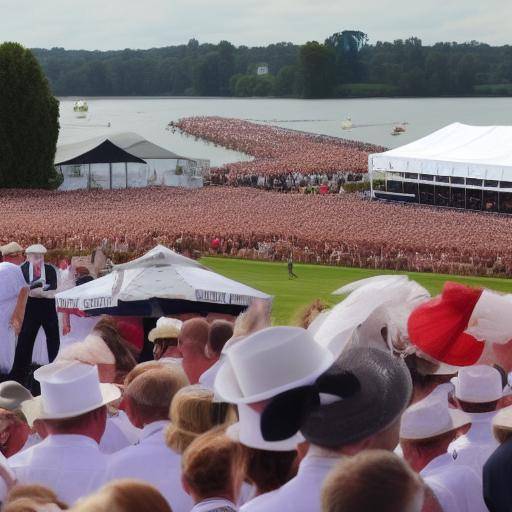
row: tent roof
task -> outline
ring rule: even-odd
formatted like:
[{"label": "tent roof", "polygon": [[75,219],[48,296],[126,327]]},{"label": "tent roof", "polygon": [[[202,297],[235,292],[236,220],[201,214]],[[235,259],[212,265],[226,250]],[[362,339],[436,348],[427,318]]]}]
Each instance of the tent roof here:
[{"label": "tent roof", "polygon": [[370,155],[369,160],[369,170],[389,170],[447,176],[469,177],[492,180],[512,181],[512,126],[474,126],[457,123],[453,123],[422,138],[413,142],[386,152]]},{"label": "tent roof", "polygon": [[145,163],[145,159],[173,159],[188,160],[188,158],[183,157],[164,148],[156,145],[137,134],[132,132],[125,132],[93,138],[74,143],[58,145],[55,158],[55,165],[68,164],[101,163],[132,162]]}]

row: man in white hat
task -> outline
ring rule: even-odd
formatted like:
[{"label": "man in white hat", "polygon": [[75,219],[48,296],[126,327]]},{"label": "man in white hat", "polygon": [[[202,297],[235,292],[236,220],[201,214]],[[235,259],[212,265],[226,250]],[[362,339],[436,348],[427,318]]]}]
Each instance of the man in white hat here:
[{"label": "man in white hat", "polygon": [[24,261],[23,252],[23,248],[16,242],[12,242],[0,247],[0,254],[5,262],[11,263],[19,267]]},{"label": "man in white hat", "polygon": [[449,409],[447,397],[441,393],[434,393],[413,405],[406,410],[402,417],[400,429],[400,443],[403,451],[404,457],[413,469],[418,472],[425,482],[432,490],[437,498],[444,512],[485,512],[486,510],[482,495],[482,488],[477,474],[469,467],[455,464],[453,458],[447,451],[448,445],[456,436],[459,430],[471,422],[471,418],[465,413],[456,409]]},{"label": "man in white hat", "polygon": [[179,366],[148,370],[134,379],[125,390],[122,405],[134,427],[142,429],[140,442],[136,445],[125,448],[111,456],[108,473],[108,479],[133,478],[145,481],[158,489],[165,497],[174,512],[187,512],[194,506],[191,499],[181,486],[181,456],[166,446],[165,434],[170,422],[168,418],[170,405],[174,396],[180,389],[188,384],[186,376]]},{"label": "man in white hat", "polygon": [[76,362],[59,361],[40,368],[33,374],[41,386],[41,396],[22,403],[22,409],[30,424],[37,420],[41,422],[48,435],[44,441],[10,458],[9,463],[14,472],[19,483],[44,485],[54,490],[62,501],[72,504],[78,499],[95,491],[105,483],[107,464],[107,456],[101,453],[98,444],[105,430],[107,415],[106,405],[120,398],[120,390],[113,384],[100,384],[97,367]]},{"label": "man in white hat", "polygon": [[3,253],[3,248],[0,260],[0,342],[0,373],[8,375],[11,370],[14,359],[16,343],[16,338],[19,334],[21,330],[23,322],[29,291],[28,287],[24,279],[22,271],[18,265],[8,261],[2,261]]},{"label": "man in white hat", "polygon": [[181,359],[181,354],[178,345],[178,339],[183,323],[181,320],[173,318],[162,317],[157,320],[156,326],[149,332],[148,339],[150,342],[154,344],[153,353],[154,359],[163,362],[167,362],[171,363],[176,361],[176,359]]},{"label": "man in white hat", "polygon": [[36,244],[28,247],[25,251],[28,259],[21,267],[25,280],[30,288],[23,324],[17,343],[14,363],[11,375],[13,379],[23,384],[26,380],[32,360],[34,345],[38,331],[42,327],[46,336],[49,363],[53,361],[57,355],[60,343],[59,338],[59,327],[54,295],[57,289],[58,282],[56,269],[43,261],[47,250],[42,244]]},{"label": "man in white hat", "polygon": [[470,466],[481,478],[484,464],[498,446],[492,432],[492,421],[496,413],[498,402],[502,396],[503,390],[502,378],[500,372],[491,366],[483,365],[477,365],[459,369],[458,376],[452,379],[455,389],[454,394],[457,405],[459,409],[468,413],[471,419],[471,429],[451,443],[448,449],[456,463]]}]

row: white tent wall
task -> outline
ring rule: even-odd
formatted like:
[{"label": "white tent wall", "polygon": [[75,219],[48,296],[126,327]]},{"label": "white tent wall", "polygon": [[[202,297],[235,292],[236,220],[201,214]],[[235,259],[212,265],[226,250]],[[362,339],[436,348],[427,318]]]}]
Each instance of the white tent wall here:
[{"label": "white tent wall", "polygon": [[[190,166],[191,160],[163,159],[146,159],[149,170],[149,180],[150,184],[191,188],[197,188],[202,187],[203,183],[202,176],[195,176]],[[182,174],[176,174],[178,166],[181,168]]]}]

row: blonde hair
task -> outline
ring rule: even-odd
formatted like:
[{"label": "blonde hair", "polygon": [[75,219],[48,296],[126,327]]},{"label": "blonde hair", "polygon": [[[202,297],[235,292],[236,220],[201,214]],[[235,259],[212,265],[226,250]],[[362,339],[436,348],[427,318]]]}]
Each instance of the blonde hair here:
[{"label": "blonde hair", "polygon": [[172,512],[171,508],[160,492],[152,486],[139,481],[126,479],[127,480],[117,480],[106,485],[96,493],[88,497],[78,501],[76,505],[71,509],[74,512]]},{"label": "blonde hair", "polygon": [[297,313],[296,321],[297,325],[306,329],[307,329],[320,313],[327,309],[329,309],[329,305],[324,301],[320,299],[316,299]]},{"label": "blonde hair", "polygon": [[227,426],[237,421],[236,412],[230,404],[213,402],[214,395],[209,389],[196,385],[184,387],[177,392],[171,404],[170,413],[171,423],[167,429],[166,438],[167,445],[177,453],[183,453],[196,437],[219,425]]},{"label": "blonde hair", "polygon": [[16,511],[20,512],[23,511],[28,512],[32,510],[36,511],[41,509],[43,506],[53,504],[61,510],[65,510],[69,508],[64,502],[60,501],[55,492],[48,488],[40,485],[32,484],[34,485],[17,485],[10,490],[4,503],[2,511],[7,510],[12,512]]},{"label": "blonde hair", "polygon": [[182,457],[182,474],[184,479],[190,487],[195,495],[201,499],[230,494],[235,500],[246,472],[247,462],[247,452],[243,446],[227,437],[221,428],[216,428],[196,438],[185,451]]},{"label": "blonde hair", "polygon": [[372,510],[378,510],[382,512],[417,512],[421,510],[424,486],[420,477],[401,459],[394,454],[383,450],[366,450],[353,457],[340,461],[329,474],[324,482],[322,490],[322,512],[366,512]]},{"label": "blonde hair", "polygon": [[126,376],[124,380],[124,385],[128,386],[135,378],[149,370],[156,369],[166,368],[166,364],[156,361],[149,361],[137,364]]}]

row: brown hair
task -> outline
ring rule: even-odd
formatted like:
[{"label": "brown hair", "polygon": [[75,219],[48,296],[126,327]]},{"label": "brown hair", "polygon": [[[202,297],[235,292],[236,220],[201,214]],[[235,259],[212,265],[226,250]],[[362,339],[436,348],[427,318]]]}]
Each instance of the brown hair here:
[{"label": "brown hair", "polygon": [[229,495],[236,499],[241,484],[246,471],[247,453],[243,446],[227,437],[221,429],[217,428],[202,435],[195,439],[185,451],[182,457],[182,471],[183,477],[194,493],[201,499],[219,496]]},{"label": "brown hair", "polygon": [[[394,454],[383,450],[368,450],[359,453],[353,457],[340,461],[330,473],[323,484],[322,493],[322,512],[366,512],[374,510],[385,512],[409,511],[415,496],[424,489],[421,479],[406,463]],[[418,501],[418,512],[421,508],[421,502]]]},{"label": "brown hair", "polygon": [[307,329],[309,326],[321,312],[329,308],[329,305],[324,301],[320,299],[315,299],[315,300],[298,312],[297,317],[296,324],[301,327]]},{"label": "brown hair", "polygon": [[165,499],[159,491],[150,485],[139,481],[126,479],[113,481],[105,486],[96,493],[79,501],[73,508],[73,512],[173,512]]},{"label": "brown hair", "polygon": [[[69,508],[64,502],[60,501],[54,491],[44,486],[34,484],[32,485],[17,485],[10,490],[4,503],[4,508],[1,510],[10,510],[12,509],[7,506],[13,504],[12,510],[31,510],[28,502],[32,502],[37,506],[54,503],[61,509],[65,510]],[[16,503],[16,507],[13,506]]]},{"label": "brown hair", "polygon": [[177,392],[171,404],[170,413],[171,423],[166,432],[166,444],[177,453],[183,453],[195,438],[220,424],[226,426],[237,421],[236,412],[231,404],[213,402],[213,393],[209,390],[200,386],[195,385],[186,387]]},{"label": "brown hair", "polygon": [[225,320],[214,320],[210,326],[209,333],[208,342],[208,346],[212,352],[218,355],[221,353],[224,346],[228,340],[232,337],[233,333],[233,323]]},{"label": "brown hair", "polygon": [[258,494],[266,493],[279,488],[295,476],[297,468],[295,463],[297,458],[297,451],[271,451],[246,447],[248,454],[247,478],[256,486]]},{"label": "brown hair", "polygon": [[140,415],[147,420],[154,421],[158,419],[167,419],[169,414],[169,409],[172,401],[176,393],[188,383],[186,376],[181,368],[162,367],[157,369],[151,369],[144,372],[133,380],[125,389],[125,397],[129,399]]},{"label": "brown hair", "polygon": [[135,378],[149,370],[166,368],[166,364],[156,361],[148,361],[141,363],[137,364],[126,376],[124,380],[124,386],[128,386]]}]

